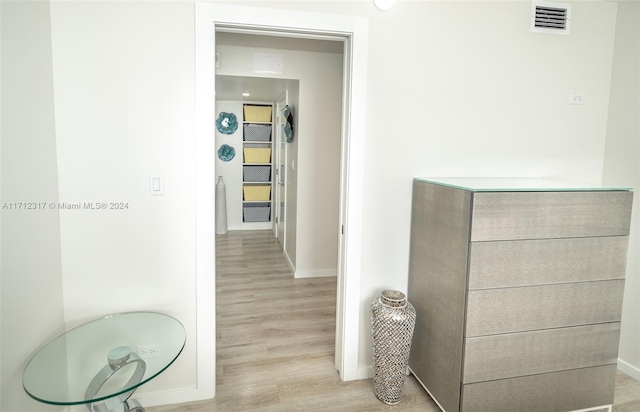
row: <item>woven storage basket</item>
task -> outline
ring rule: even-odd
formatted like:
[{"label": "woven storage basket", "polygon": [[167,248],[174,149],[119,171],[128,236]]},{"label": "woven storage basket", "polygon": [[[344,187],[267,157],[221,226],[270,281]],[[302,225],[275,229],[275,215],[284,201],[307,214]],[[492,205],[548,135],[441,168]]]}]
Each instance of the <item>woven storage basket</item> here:
[{"label": "woven storage basket", "polygon": [[269,182],[271,175],[271,166],[264,166],[248,165],[244,165],[243,168],[243,181],[248,182]]},{"label": "woven storage basket", "polygon": [[251,122],[271,122],[271,112],[272,110],[271,106],[245,105],[244,106],[244,121]]},{"label": "woven storage basket", "polygon": [[271,148],[244,148],[244,163],[270,163],[271,155]]},{"label": "woven storage basket", "polygon": [[253,204],[245,204],[243,207],[243,222],[266,222],[270,221],[270,215],[271,210],[270,203],[257,203]]},{"label": "woven storage basket", "polygon": [[247,201],[269,201],[271,196],[271,186],[267,185],[258,185],[254,186],[243,186],[244,200]]},{"label": "woven storage basket", "polygon": [[243,137],[244,141],[268,142],[271,141],[271,125],[253,124],[244,124],[243,127],[244,132]]}]

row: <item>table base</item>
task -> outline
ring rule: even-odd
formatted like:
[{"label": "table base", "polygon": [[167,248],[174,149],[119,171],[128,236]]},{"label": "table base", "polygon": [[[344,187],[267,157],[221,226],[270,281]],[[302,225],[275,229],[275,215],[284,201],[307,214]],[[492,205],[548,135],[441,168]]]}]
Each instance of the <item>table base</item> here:
[{"label": "table base", "polygon": [[91,412],[145,412],[145,408],[135,399],[129,399],[126,401],[118,404],[107,402],[98,404],[94,404],[90,405],[89,410]]},{"label": "table base", "polygon": [[108,362],[95,376],[87,388],[85,394],[85,399],[95,399],[103,386],[107,383],[108,380],[128,366],[135,365],[135,369],[124,388],[133,387],[133,389],[129,391],[108,399],[102,403],[92,403],[86,405],[90,412],[144,412],[144,408],[136,401],[129,398],[136,389],[136,385],[142,381],[146,368],[146,364],[144,360],[128,346],[120,346],[111,350],[107,356]]}]

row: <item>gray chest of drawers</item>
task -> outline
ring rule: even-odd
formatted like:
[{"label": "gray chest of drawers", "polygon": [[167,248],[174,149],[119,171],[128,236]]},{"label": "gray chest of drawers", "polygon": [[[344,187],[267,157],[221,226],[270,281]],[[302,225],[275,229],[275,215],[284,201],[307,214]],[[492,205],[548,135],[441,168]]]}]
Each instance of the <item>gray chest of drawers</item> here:
[{"label": "gray chest of drawers", "polygon": [[541,181],[430,179],[415,179],[413,189],[412,219],[408,298],[416,309],[417,317],[409,366],[414,374],[443,410],[483,412],[548,411],[570,411],[609,405],[613,403],[627,247],[633,193],[626,189],[586,188],[556,188]]}]

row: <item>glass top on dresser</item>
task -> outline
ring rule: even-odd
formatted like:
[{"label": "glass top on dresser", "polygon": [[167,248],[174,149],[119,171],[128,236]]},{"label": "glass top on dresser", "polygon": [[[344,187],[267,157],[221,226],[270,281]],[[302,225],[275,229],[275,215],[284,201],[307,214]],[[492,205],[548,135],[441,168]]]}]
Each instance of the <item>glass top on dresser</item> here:
[{"label": "glass top on dresser", "polygon": [[546,178],[491,178],[469,177],[442,177],[430,178],[427,177],[423,178],[417,178],[414,180],[435,184],[477,192],[488,191],[519,191],[523,192],[540,191],[626,191],[633,189],[628,187],[611,187],[599,185],[592,185]]},{"label": "glass top on dresser", "polygon": [[58,405],[71,405],[92,403],[116,397],[133,390],[157,376],[171,365],[181,352],[185,344],[186,337],[184,327],[177,319],[164,314],[149,312],[133,312],[107,316],[82,325],[68,331],[47,344],[28,362],[23,374],[23,385],[26,392],[33,398],[44,403]]}]

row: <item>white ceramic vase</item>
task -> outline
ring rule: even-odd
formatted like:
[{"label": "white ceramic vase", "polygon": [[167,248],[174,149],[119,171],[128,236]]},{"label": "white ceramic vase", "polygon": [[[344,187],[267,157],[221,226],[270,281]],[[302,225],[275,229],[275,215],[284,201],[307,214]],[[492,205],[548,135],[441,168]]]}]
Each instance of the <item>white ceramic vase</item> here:
[{"label": "white ceramic vase", "polygon": [[226,188],[222,176],[219,176],[216,186],[215,214],[215,234],[226,234],[228,231],[227,221],[226,198]]}]

